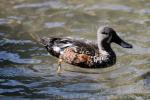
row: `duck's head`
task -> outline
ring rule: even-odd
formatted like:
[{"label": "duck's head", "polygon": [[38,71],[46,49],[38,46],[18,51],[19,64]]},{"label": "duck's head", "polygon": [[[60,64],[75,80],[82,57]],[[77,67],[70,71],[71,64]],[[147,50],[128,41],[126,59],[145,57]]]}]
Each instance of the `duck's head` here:
[{"label": "duck's head", "polygon": [[123,47],[124,48],[132,48],[132,45],[126,42],[120,38],[117,34],[115,30],[109,27],[100,27],[97,32],[98,43],[99,45],[103,45],[103,46],[111,44],[113,42]]}]

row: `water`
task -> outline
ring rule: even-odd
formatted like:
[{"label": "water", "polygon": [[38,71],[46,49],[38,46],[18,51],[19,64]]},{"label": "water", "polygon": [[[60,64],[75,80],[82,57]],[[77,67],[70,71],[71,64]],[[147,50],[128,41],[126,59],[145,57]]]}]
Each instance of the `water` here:
[{"label": "water", "polygon": [[[150,2],[147,0],[132,1],[128,0],[125,1],[121,0],[113,0],[115,1],[107,0],[85,0],[87,1],[79,0],[42,0],[1,0],[0,3],[0,100],[31,100],[64,99],[98,100],[142,100],[146,100],[150,99],[150,28]],[[47,36],[48,37],[53,36],[60,37],[65,36],[77,38],[82,38],[90,40],[95,40],[96,36],[96,30],[98,26],[109,25],[115,29],[121,37],[133,45],[134,49],[124,49],[115,44],[112,44],[113,48],[117,55],[117,64],[109,68],[99,69],[85,69],[72,66],[67,64],[63,64],[63,75],[56,75],[57,63],[57,59],[47,54],[47,52],[38,42],[39,37]]]}]

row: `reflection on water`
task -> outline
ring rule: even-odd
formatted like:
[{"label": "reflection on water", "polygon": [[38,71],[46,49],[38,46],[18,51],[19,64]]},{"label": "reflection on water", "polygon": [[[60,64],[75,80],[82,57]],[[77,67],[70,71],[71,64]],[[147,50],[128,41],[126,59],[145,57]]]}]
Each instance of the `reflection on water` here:
[{"label": "reflection on water", "polygon": [[[8,100],[13,98],[14,100],[39,99],[76,99],[111,100],[134,99],[140,100],[144,99],[146,100],[150,99],[149,95],[150,91],[150,68],[149,70],[150,62],[150,33],[149,29],[150,23],[150,7],[149,9],[150,2],[145,0],[135,1],[128,1],[116,0],[118,1],[104,0],[99,1],[97,0],[87,0],[86,2],[82,0],[63,1],[57,0],[53,1],[49,0],[44,1],[38,0],[29,0],[31,1],[22,0],[4,1],[0,1],[0,72],[0,99]],[[66,64],[63,64],[63,75],[56,75],[57,63],[57,59],[47,54],[47,51],[38,43],[39,37],[47,36],[48,37],[54,36],[59,37],[65,36],[77,38],[82,38],[90,40],[95,40],[96,36],[96,30],[98,26],[109,25],[117,30],[118,34],[131,44],[133,44],[134,49],[125,49],[113,44],[112,46],[118,57],[117,64],[109,68],[99,69],[86,69],[80,68]]]}]

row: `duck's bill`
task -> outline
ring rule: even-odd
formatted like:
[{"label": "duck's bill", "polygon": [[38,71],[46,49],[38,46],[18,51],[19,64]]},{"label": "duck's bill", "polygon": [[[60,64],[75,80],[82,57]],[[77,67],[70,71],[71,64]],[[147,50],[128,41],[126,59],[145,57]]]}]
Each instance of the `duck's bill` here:
[{"label": "duck's bill", "polygon": [[131,48],[134,47],[130,44],[126,42],[122,41],[118,44],[124,48]]},{"label": "duck's bill", "polygon": [[113,43],[114,42],[124,48],[132,48],[134,47],[130,44],[124,41],[116,34],[115,35],[113,39]]}]

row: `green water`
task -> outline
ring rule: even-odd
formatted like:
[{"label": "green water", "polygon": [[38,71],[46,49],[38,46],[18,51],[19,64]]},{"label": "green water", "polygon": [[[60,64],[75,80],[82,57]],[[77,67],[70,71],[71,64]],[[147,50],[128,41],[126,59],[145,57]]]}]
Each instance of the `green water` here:
[{"label": "green water", "polygon": [[[150,0],[0,0],[0,100],[29,100],[33,99],[38,100],[68,99],[75,100],[125,100],[146,100],[150,99]],[[57,59],[47,54],[47,51],[38,42],[39,37],[43,37],[45,36],[49,37],[53,36],[58,37],[66,37],[81,38],[91,40],[96,40],[96,31],[99,26],[109,25],[114,28],[122,38],[133,45],[133,49],[125,49],[115,44],[111,44],[117,56],[117,63],[113,66],[109,68],[99,69],[83,69],[63,63],[63,75],[56,75],[57,63]]]}]

